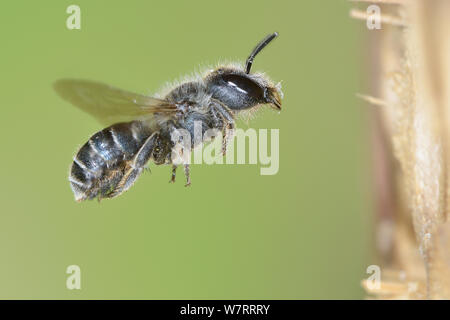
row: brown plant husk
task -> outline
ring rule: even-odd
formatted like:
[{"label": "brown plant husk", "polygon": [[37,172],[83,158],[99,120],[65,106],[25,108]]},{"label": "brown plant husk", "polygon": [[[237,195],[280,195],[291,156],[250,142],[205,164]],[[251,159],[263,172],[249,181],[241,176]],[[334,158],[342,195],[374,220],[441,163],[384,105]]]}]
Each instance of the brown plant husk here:
[{"label": "brown plant husk", "polygon": [[[382,14],[391,19],[395,24],[383,23],[382,30],[368,31],[371,53],[370,62],[372,66],[370,72],[371,94],[361,96],[370,103],[378,106],[372,112],[372,137],[376,209],[376,247],[382,272],[382,282],[379,288],[371,289],[364,280],[363,285],[371,297],[397,299],[450,299],[450,223],[448,219],[449,203],[450,91],[450,1],[441,0],[379,1]],[[364,15],[364,11],[353,10],[351,15],[361,19]]]}]

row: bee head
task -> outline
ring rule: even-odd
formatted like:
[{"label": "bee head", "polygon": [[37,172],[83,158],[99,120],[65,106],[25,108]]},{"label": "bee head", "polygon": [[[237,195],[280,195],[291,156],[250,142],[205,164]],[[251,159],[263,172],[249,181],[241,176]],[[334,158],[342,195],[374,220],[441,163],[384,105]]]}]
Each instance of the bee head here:
[{"label": "bee head", "polygon": [[247,74],[241,70],[236,68],[219,68],[211,73],[207,78],[207,87],[213,98],[218,100],[223,103],[232,110],[244,110],[262,104],[269,104],[278,110],[281,110],[281,91],[278,87],[273,85],[263,74]]},{"label": "bee head", "polygon": [[279,34],[273,33],[264,38],[253,50],[247,59],[245,69],[234,67],[220,67],[209,74],[206,78],[207,87],[213,98],[220,101],[233,110],[244,110],[262,104],[269,104],[277,110],[281,110],[281,103],[282,93],[280,87],[275,85],[263,74],[251,74],[250,72],[255,56],[271,41]]}]

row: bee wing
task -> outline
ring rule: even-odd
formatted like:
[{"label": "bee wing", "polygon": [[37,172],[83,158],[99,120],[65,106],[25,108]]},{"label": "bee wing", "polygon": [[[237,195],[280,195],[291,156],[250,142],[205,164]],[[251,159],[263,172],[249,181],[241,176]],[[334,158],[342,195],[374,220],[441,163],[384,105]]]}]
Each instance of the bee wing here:
[{"label": "bee wing", "polygon": [[129,92],[101,83],[86,80],[68,79],[61,79],[54,84],[54,88],[61,97],[91,115],[103,124],[110,125],[119,122],[130,121],[138,119],[147,120],[151,120],[155,113],[161,113],[171,116],[177,111],[176,105],[170,102],[165,100],[147,96]]}]

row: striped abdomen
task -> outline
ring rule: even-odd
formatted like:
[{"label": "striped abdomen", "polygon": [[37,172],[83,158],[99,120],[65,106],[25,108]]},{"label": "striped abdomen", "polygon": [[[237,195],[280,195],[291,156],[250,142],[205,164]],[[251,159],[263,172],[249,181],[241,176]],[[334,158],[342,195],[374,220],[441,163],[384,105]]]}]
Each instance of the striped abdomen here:
[{"label": "striped abdomen", "polygon": [[134,182],[141,173],[146,163],[152,155],[152,150],[157,138],[157,133],[153,133],[151,129],[144,123],[139,121],[115,124],[96,133],[83,145],[74,158],[70,173],[69,178],[73,192],[77,201],[96,198],[111,198],[116,196],[127,190]]}]

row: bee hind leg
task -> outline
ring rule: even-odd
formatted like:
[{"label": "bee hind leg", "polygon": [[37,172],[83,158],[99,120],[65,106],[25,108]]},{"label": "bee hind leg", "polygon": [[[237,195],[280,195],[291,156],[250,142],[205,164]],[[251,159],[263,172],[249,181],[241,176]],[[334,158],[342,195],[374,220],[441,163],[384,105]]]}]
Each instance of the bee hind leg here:
[{"label": "bee hind leg", "polygon": [[184,167],[184,171],[186,178],[186,182],[185,187],[187,187],[191,185],[190,170],[190,166],[189,164],[185,164]]},{"label": "bee hind leg", "polygon": [[104,178],[106,183],[100,196],[103,197],[112,198],[117,196],[128,190],[134,183],[143,171],[147,162],[148,162],[152,155],[153,150],[158,138],[158,133],[154,133],[149,137],[148,137],[134,157],[130,160],[122,163],[121,167],[110,171],[107,177]]}]

